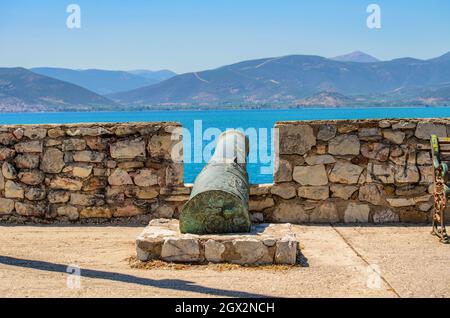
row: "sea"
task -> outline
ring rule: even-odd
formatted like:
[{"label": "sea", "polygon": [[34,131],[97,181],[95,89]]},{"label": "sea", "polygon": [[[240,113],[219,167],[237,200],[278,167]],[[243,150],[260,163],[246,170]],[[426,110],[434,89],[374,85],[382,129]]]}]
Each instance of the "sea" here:
[{"label": "sea", "polygon": [[[370,108],[312,108],[290,109],[256,110],[224,110],[162,111],[104,112],[65,112],[33,113],[0,113],[0,124],[86,123],[99,122],[141,122],[172,121],[179,122],[183,125],[184,162],[184,178],[186,183],[193,183],[197,175],[209,159],[210,155],[214,150],[215,139],[220,132],[229,129],[241,129],[253,138],[256,132],[256,139],[250,140],[251,151],[247,168],[251,184],[271,183],[273,179],[273,143],[272,137],[274,124],[278,121],[305,120],[360,119],[401,118],[421,118],[450,117],[450,107],[400,107],[380,108],[372,107]],[[252,153],[252,148],[259,150]]]}]

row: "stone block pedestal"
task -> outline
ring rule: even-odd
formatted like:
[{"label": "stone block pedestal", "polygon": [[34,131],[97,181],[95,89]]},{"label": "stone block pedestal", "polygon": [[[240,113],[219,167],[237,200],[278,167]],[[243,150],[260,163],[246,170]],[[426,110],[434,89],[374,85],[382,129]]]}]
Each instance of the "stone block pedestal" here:
[{"label": "stone block pedestal", "polygon": [[261,224],[253,225],[250,233],[234,234],[220,234],[202,235],[184,234],[180,233],[178,220],[168,219],[156,219],[151,221],[136,240],[136,246],[137,258],[142,261],[158,259],[171,262],[190,263],[232,263],[246,265],[281,264],[295,264],[299,247],[295,234],[291,230],[291,224]]}]

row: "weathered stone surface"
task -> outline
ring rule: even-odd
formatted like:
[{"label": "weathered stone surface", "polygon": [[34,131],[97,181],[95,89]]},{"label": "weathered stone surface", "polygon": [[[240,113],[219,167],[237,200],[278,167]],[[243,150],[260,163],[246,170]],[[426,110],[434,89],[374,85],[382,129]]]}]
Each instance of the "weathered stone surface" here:
[{"label": "weathered stone surface", "polygon": [[128,171],[133,171],[144,167],[144,162],[138,161],[128,161],[126,162],[121,162],[117,164],[117,167]]},{"label": "weathered stone surface", "polygon": [[111,132],[103,127],[97,127],[76,127],[70,128],[66,130],[66,134],[69,136],[98,136],[107,135],[111,134]]},{"label": "weathered stone surface", "polygon": [[65,131],[61,128],[57,127],[59,128],[55,128],[49,129],[47,133],[50,138],[56,138],[60,137],[65,136]]},{"label": "weathered stone surface", "polygon": [[110,153],[112,158],[119,159],[133,159],[137,157],[145,158],[146,154],[145,145],[144,141],[137,139],[139,140],[124,141],[120,141],[110,145]]},{"label": "weathered stone surface", "polygon": [[309,221],[315,223],[335,223],[339,222],[339,217],[338,212],[336,206],[333,202],[324,202],[316,208],[311,212]]},{"label": "weathered stone surface", "polygon": [[93,167],[94,166],[87,165],[89,166],[74,166],[72,170],[72,174],[74,177],[85,178],[86,178],[91,175]]},{"label": "weathered stone surface", "polygon": [[417,155],[417,164],[420,165],[431,165],[432,163],[430,152],[418,152]]},{"label": "weathered stone surface", "polygon": [[269,194],[272,186],[271,184],[258,184],[256,185],[251,185],[250,188],[250,195],[253,196],[257,196]]},{"label": "weathered stone surface", "polygon": [[433,207],[433,203],[425,202],[423,203],[419,203],[417,206],[417,207],[419,210],[420,211],[425,212],[429,211]]},{"label": "weathered stone surface", "polygon": [[388,120],[381,120],[379,123],[379,127],[382,128],[386,128],[391,127],[391,122]]},{"label": "weathered stone surface", "polygon": [[134,183],[139,186],[146,187],[152,186],[158,184],[158,176],[156,172],[150,169],[143,169],[138,171],[136,175],[134,175],[133,180],[134,178]]},{"label": "weathered stone surface", "polygon": [[256,239],[237,239],[233,241],[233,246],[235,250],[240,256],[238,259],[232,261],[233,263],[242,264],[266,264],[271,263],[271,258],[269,254],[268,248],[260,241]]},{"label": "weathered stone surface", "polygon": [[86,143],[90,150],[103,151],[107,149],[108,145],[108,140],[104,138],[98,137],[85,137]]},{"label": "weathered stone surface", "polygon": [[105,156],[104,153],[97,152],[93,151],[83,150],[85,151],[80,151],[74,152],[73,156],[73,160],[79,162],[88,162],[97,163],[102,162]]},{"label": "weathered stone surface", "polygon": [[250,199],[249,204],[249,210],[252,211],[261,211],[267,208],[274,206],[275,204],[274,200],[270,197],[267,197],[261,200],[256,200]]},{"label": "weathered stone surface", "polygon": [[72,193],[70,196],[70,204],[74,205],[91,206],[95,206],[104,205],[105,201],[103,195],[97,194],[88,194]]},{"label": "weathered stone surface", "polygon": [[328,152],[333,155],[358,155],[360,151],[360,141],[356,135],[339,135],[329,141],[328,146]]},{"label": "weathered stone surface", "polygon": [[283,159],[279,159],[277,168],[274,175],[274,182],[277,183],[284,182],[288,182],[292,181],[292,167],[291,163],[287,160]]},{"label": "weathered stone surface", "polygon": [[264,221],[264,217],[263,213],[262,213],[256,212],[258,213],[252,213],[250,214],[250,218],[252,223],[262,223]]},{"label": "weathered stone surface", "polygon": [[307,213],[299,203],[298,201],[289,201],[287,202],[282,202],[277,206],[273,212],[272,217],[273,221],[278,222],[301,223],[306,222],[310,219]]},{"label": "weathered stone surface", "polygon": [[57,173],[61,172],[61,171],[65,165],[65,163],[63,157],[63,152],[56,148],[48,148],[44,152],[40,166],[41,170],[47,173]]},{"label": "weathered stone surface", "polygon": [[412,206],[418,203],[422,202],[426,202],[432,197],[429,195],[421,195],[423,196],[414,197],[410,197],[388,198],[386,199],[392,207],[403,207]]},{"label": "weathered stone surface", "polygon": [[360,187],[359,192],[359,200],[371,203],[375,205],[382,205],[387,204],[386,199],[385,201],[386,195],[386,194],[382,185],[376,184],[365,184]]},{"label": "weathered stone surface", "polygon": [[399,215],[390,209],[385,207],[381,208],[379,208],[375,209],[375,211],[373,215],[373,219],[374,223],[388,223],[399,222]]},{"label": "weathered stone surface", "polygon": [[158,158],[171,159],[172,150],[175,144],[179,142],[178,140],[173,140],[171,139],[171,135],[165,135],[161,136],[159,135],[155,135],[153,136],[152,136],[147,146],[147,149],[150,155],[150,157],[154,158]]},{"label": "weathered stone surface", "polygon": [[397,186],[395,190],[395,194],[399,196],[415,196],[420,195],[426,193],[428,187],[424,186],[419,186],[412,184],[404,184],[406,185],[401,185]]},{"label": "weathered stone surface", "polygon": [[80,218],[111,218],[112,214],[111,210],[107,207],[88,207],[82,209],[79,214]]},{"label": "weathered stone surface", "polygon": [[29,141],[27,142],[22,142],[15,145],[15,151],[19,153],[41,153],[43,150],[43,145],[42,141]]},{"label": "weathered stone surface", "polygon": [[392,125],[392,129],[397,130],[408,129],[412,129],[416,128],[416,123],[405,121],[401,121]]},{"label": "weathered stone surface", "polygon": [[329,196],[329,187],[327,186],[303,186],[298,188],[298,197],[314,200],[326,200]]},{"label": "weathered stone surface", "polygon": [[17,214],[24,216],[35,216],[40,217],[44,215],[46,213],[47,207],[33,203],[33,204],[29,203],[19,202],[15,202],[15,210]]},{"label": "weathered stone surface", "polygon": [[12,159],[15,155],[16,154],[15,150],[9,148],[1,147],[0,148],[0,161],[3,161]]},{"label": "weathered stone surface", "polygon": [[157,189],[153,188],[137,188],[139,189],[135,189],[135,194],[137,198],[142,199],[152,199],[158,197],[159,193],[159,192]]},{"label": "weathered stone surface", "polygon": [[156,217],[161,218],[169,219],[173,217],[175,211],[174,207],[167,205],[161,205],[156,208],[155,215]]},{"label": "weathered stone surface", "polygon": [[358,125],[356,124],[340,124],[342,125],[338,125],[337,129],[340,134],[346,134],[351,132],[358,131]]},{"label": "weathered stone surface", "polygon": [[276,249],[274,261],[275,264],[295,264],[297,255],[298,244],[295,238],[287,237],[288,238],[284,238],[281,240],[276,242]]},{"label": "weathered stone surface", "polygon": [[117,207],[113,213],[113,216],[116,217],[130,217],[138,215],[141,215],[145,213],[145,210],[132,204],[129,204],[122,207]]},{"label": "weathered stone surface", "polygon": [[294,180],[302,185],[316,185],[316,186],[328,184],[328,179],[326,171],[324,165],[316,165],[312,166],[297,166],[294,168],[293,177]]},{"label": "weathered stone surface", "polygon": [[25,198],[31,201],[37,201],[44,200],[46,196],[46,192],[44,189],[38,188],[28,188],[25,192]]},{"label": "weathered stone surface", "polygon": [[377,164],[369,163],[368,165],[367,172],[368,170],[366,181],[368,182],[379,181],[383,183],[388,184],[394,183],[394,167],[393,165],[389,163],[381,164]]},{"label": "weathered stone surface", "polygon": [[122,185],[133,184],[133,182],[130,176],[126,171],[119,168],[117,170],[116,168],[108,178],[108,183],[111,185],[118,186]]},{"label": "weathered stone surface", "polygon": [[226,249],[224,244],[214,240],[210,239],[208,240],[207,240],[204,246],[205,246],[205,257],[206,261],[216,263],[222,262],[223,260],[222,255],[225,251],[225,249]]},{"label": "weathered stone surface", "polygon": [[355,165],[345,161],[338,161],[334,166],[329,174],[329,178],[331,182],[347,184],[354,184],[358,183],[359,178],[363,170],[363,168],[357,165]]},{"label": "weathered stone surface", "polygon": [[24,131],[24,136],[28,137],[30,139],[42,139],[46,137],[47,133],[47,129],[43,128],[29,127],[31,128],[26,128]]},{"label": "weathered stone surface", "polygon": [[24,129],[22,128],[19,128],[15,129],[12,133],[15,138],[19,140],[21,140],[23,138],[24,134]]},{"label": "weathered stone surface", "polygon": [[336,161],[334,157],[330,155],[312,155],[306,157],[305,160],[308,165],[331,164],[336,162]]},{"label": "weathered stone surface", "polygon": [[50,204],[51,203],[65,203],[69,201],[70,197],[70,193],[65,191],[49,191],[47,198]]},{"label": "weathered stone surface", "polygon": [[106,178],[96,177],[92,177],[82,182],[84,183],[83,184],[82,189],[84,191],[96,191],[102,189],[104,189],[108,184]]},{"label": "weathered stone surface", "polygon": [[344,221],[347,223],[368,222],[369,212],[370,214],[370,209],[369,205],[365,204],[360,204],[352,202],[349,202],[347,207],[344,213]]},{"label": "weathered stone surface", "polygon": [[446,137],[447,135],[447,130],[445,125],[429,123],[427,122],[419,122],[416,129],[415,134],[416,137],[422,139],[430,140],[431,135],[434,134],[438,136],[439,137]]},{"label": "weathered stone surface", "polygon": [[420,183],[429,184],[433,182],[434,180],[434,170],[433,166],[419,166],[420,176]]},{"label": "weathered stone surface", "polygon": [[403,131],[385,130],[383,132],[383,137],[391,142],[395,144],[402,144],[405,138],[405,134]]},{"label": "weathered stone surface", "polygon": [[27,184],[28,185],[36,185],[41,184],[44,180],[45,176],[44,173],[39,170],[31,170],[29,171],[21,171],[18,176],[19,180],[23,183]]},{"label": "weathered stone surface", "polygon": [[65,151],[80,151],[85,149],[86,147],[86,142],[84,139],[70,138],[72,139],[67,139],[63,141],[62,146],[62,150]]},{"label": "weathered stone surface", "polygon": [[17,198],[21,199],[24,198],[24,189],[17,183],[13,181],[9,180],[7,180],[5,184],[5,197],[8,198]]},{"label": "weathered stone surface", "polygon": [[375,139],[372,137],[380,137],[381,135],[381,129],[377,127],[372,127],[374,128],[362,128],[358,130],[358,135],[359,139],[364,140],[371,140]]},{"label": "weathered stone surface", "polygon": [[183,164],[179,163],[175,164],[172,164],[168,166],[167,165],[166,172],[165,185],[167,186],[171,186],[182,185],[183,183],[183,179],[184,173]]},{"label": "weathered stone surface", "polygon": [[289,184],[277,184],[279,185],[274,185],[271,189],[271,193],[280,197],[284,199],[290,199],[295,197],[296,195],[296,188],[293,186]]},{"label": "weathered stone surface", "polygon": [[69,220],[77,220],[79,217],[79,213],[77,208],[73,206],[64,205],[66,206],[57,207],[57,215],[69,218]]},{"label": "weathered stone surface", "polygon": [[17,172],[14,166],[7,162],[4,162],[2,166],[2,172],[3,176],[7,179],[13,180],[17,178]]},{"label": "weathered stone surface", "polygon": [[280,154],[297,154],[302,155],[309,151],[316,143],[316,139],[314,135],[313,130],[310,125],[301,124],[299,125],[283,125],[279,126],[279,130],[280,138],[283,142],[280,143],[279,148]]},{"label": "weathered stone surface", "polygon": [[53,147],[62,145],[62,141],[57,139],[46,139],[44,142],[44,146],[47,147]]},{"label": "weathered stone surface", "polygon": [[193,238],[180,238],[176,239],[172,238],[167,238],[162,245],[161,256],[163,260],[174,262],[195,262],[200,260],[200,248],[199,244],[197,240]]},{"label": "weathered stone surface", "polygon": [[336,184],[331,184],[330,189],[332,193],[332,197],[339,198],[341,198],[347,200],[358,190],[357,186],[348,185]]},{"label": "weathered stone surface", "polygon": [[318,134],[317,137],[318,140],[327,141],[335,137],[337,130],[336,125],[331,125],[327,124],[325,125],[321,125],[319,128]]},{"label": "weathered stone surface", "polygon": [[0,198],[0,215],[10,214],[13,212],[15,204],[14,200],[2,198]]},{"label": "weathered stone surface", "polygon": [[12,145],[17,141],[13,134],[11,133],[0,133],[0,144],[7,146]]},{"label": "weathered stone surface", "polygon": [[400,183],[415,183],[419,182],[420,178],[419,172],[417,167],[409,165],[405,166],[397,166],[399,165],[395,166],[395,172],[394,179],[395,177],[395,182]]},{"label": "weathered stone surface", "polygon": [[389,157],[390,148],[389,145],[381,143],[364,143],[361,147],[361,154],[365,157],[370,159],[374,159],[380,161],[387,161]]},{"label": "weathered stone surface", "polygon": [[81,190],[82,186],[82,182],[78,180],[70,178],[62,177],[56,176],[58,177],[53,178],[50,183],[50,188],[55,189],[68,190],[73,191],[77,191]]}]

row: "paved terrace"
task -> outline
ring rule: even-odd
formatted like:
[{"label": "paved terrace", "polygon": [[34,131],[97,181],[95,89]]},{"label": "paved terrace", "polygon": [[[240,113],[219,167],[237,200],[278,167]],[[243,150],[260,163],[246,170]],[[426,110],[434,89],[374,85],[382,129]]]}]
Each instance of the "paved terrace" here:
[{"label": "paved terrace", "polygon": [[[0,226],[0,297],[207,297],[256,297],[260,296],[319,297],[450,297],[450,246],[439,243],[437,239],[429,234],[430,226],[333,226],[295,225],[294,229],[303,249],[305,267],[297,267],[286,269],[262,269],[236,268],[229,270],[219,270],[213,266],[197,266],[181,269],[142,269],[130,267],[128,258],[134,254],[134,239],[144,227],[96,226]],[[66,268],[70,263],[81,266],[81,289],[68,289]],[[370,280],[368,264],[377,265],[381,273],[381,287],[376,289],[376,281]]]}]

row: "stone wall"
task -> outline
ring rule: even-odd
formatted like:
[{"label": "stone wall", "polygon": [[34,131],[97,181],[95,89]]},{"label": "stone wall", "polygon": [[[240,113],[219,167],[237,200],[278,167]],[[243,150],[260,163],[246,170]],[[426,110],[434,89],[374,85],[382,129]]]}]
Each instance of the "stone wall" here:
[{"label": "stone wall", "polygon": [[254,220],[297,223],[310,222],[371,222],[375,223],[402,222],[429,222],[433,203],[432,194],[433,169],[431,165],[429,140],[432,133],[446,137],[450,132],[450,119],[421,119],[419,120],[358,120],[278,122],[275,126],[279,128],[279,169],[274,173],[274,185],[260,185],[252,188],[250,208]]},{"label": "stone wall", "polygon": [[7,222],[58,220],[74,221],[86,219],[139,216],[148,215],[171,218],[178,213],[181,206],[191,191],[183,186],[183,162],[174,162],[171,158],[171,150],[178,140],[171,140],[171,132],[180,124],[160,122],[162,123],[53,125],[17,125],[0,127],[0,163],[2,171],[0,175],[0,221]]},{"label": "stone wall", "polygon": [[[183,163],[173,161],[170,154],[176,141],[171,140],[171,132],[179,123],[132,123],[121,124],[33,125],[0,126],[0,223],[28,221],[45,222],[61,221],[80,222],[96,220],[127,220],[131,217],[145,221],[154,218],[177,218],[191,191],[190,186],[183,184]],[[441,136],[450,136],[450,120],[442,119],[393,120],[357,120],[280,122],[275,125],[279,129],[280,143],[277,158],[278,168],[274,174],[274,184],[251,186],[250,210],[253,222],[329,223],[334,222],[429,222],[433,203],[431,193],[432,173],[429,140],[431,132]]]}]

